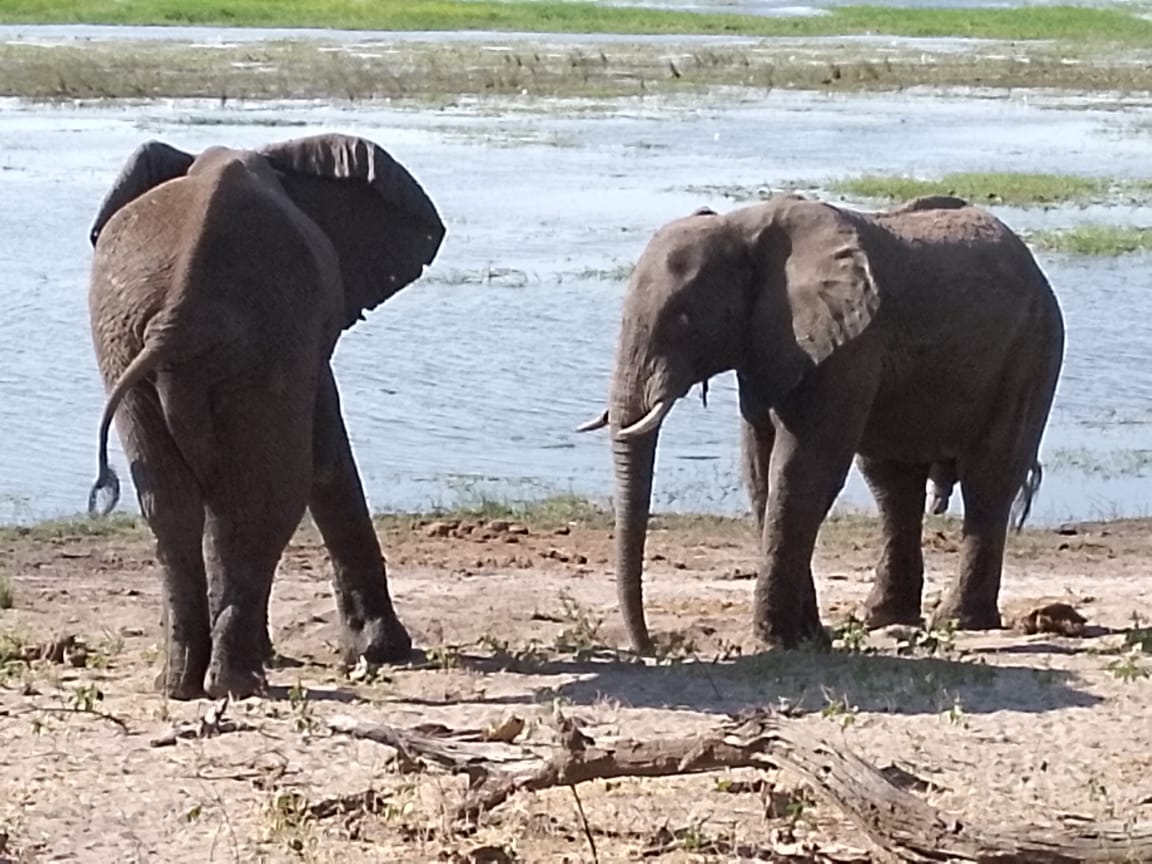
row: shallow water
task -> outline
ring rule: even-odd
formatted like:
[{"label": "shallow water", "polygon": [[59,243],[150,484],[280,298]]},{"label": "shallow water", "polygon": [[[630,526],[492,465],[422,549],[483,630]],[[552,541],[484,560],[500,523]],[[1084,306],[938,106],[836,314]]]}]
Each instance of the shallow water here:
[{"label": "shallow water", "polygon": [[[606,395],[626,270],[656,227],[705,203],[722,210],[733,206],[709,187],[819,183],[848,173],[900,171],[926,176],[966,169],[1065,171],[1126,177],[1149,177],[1147,130],[1136,132],[1137,112],[1061,107],[1061,99],[941,98],[922,93],[847,96],[784,92],[749,98],[717,92],[713,97],[612,103],[477,103],[445,109],[169,102],[117,107],[0,104],[0,337],[8,356],[0,368],[0,522],[76,513],[84,504],[95,464],[96,430],[103,397],[89,340],[86,305],[87,229],[95,207],[124,158],[143,139],[157,137],[193,152],[211,144],[253,145],[313,132],[340,131],[365,135],[381,143],[414,173],[436,201],[450,229],[440,256],[427,276],[373,313],[341,341],[335,363],[356,453],[374,509],[412,509],[494,496],[520,498],[566,491],[603,498],[612,490],[607,437],[575,434],[572,427],[601,410]],[[1107,260],[1040,255],[1066,313],[1069,337],[1065,369],[1042,455],[1049,468],[1035,514],[1043,521],[1152,512],[1147,477],[1152,417],[1152,325],[1146,312],[1152,260],[1140,255]],[[656,492],[661,507],[738,512],[745,507],[736,479],[737,414],[731,375],[714,380],[707,409],[693,396],[677,405],[662,436]],[[1152,211],[1132,207],[1001,211],[1015,228],[1050,227],[1103,218],[1151,224]],[[863,483],[853,474],[843,500],[867,504]]]}]

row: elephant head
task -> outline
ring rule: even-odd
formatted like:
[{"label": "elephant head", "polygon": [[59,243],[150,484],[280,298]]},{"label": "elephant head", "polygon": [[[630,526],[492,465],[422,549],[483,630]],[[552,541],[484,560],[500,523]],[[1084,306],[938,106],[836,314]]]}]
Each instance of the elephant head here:
[{"label": "elephant head", "polygon": [[[321,228],[332,243],[339,258],[345,294],[346,327],[418,277],[437,252],[446,231],[435,207],[417,181],[378,145],[358,137],[328,134],[304,137],[262,147],[251,158],[263,160],[292,202]],[[101,204],[89,235],[94,247],[105,225],[120,209],[155,186],[195,170],[196,157],[158,141],[148,141],[133,152]]]},{"label": "elephant head", "polygon": [[643,652],[652,650],[642,607],[641,577],[659,427],[676,400],[714,374],[735,369],[740,377],[742,410],[763,414],[800,382],[806,372],[867,329],[879,306],[879,295],[861,236],[869,225],[856,215],[790,195],[721,216],[704,210],[659,229],[638,260],[625,295],[608,411],[581,429],[611,426],[616,480],[614,537],[619,601],[634,649]]}]

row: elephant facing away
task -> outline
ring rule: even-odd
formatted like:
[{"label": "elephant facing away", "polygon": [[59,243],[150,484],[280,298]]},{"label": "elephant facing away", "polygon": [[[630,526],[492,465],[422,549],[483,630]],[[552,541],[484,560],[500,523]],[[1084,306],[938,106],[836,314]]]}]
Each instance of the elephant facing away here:
[{"label": "elephant facing away", "polygon": [[158,686],[173,698],[253,694],[264,685],[263,664],[268,652],[267,611],[274,569],[307,507],[320,531],[334,568],[333,587],[344,633],[345,660],[383,662],[406,659],[412,645],[392,606],[383,559],[347,437],[329,357],[342,330],[420,275],[439,249],[445,230],[434,206],[412,176],[377,145],[355,137],[319,134],[245,151],[213,146],[196,157],[154,140],[134,151],[99,209],[90,237],[94,246],[89,298],[93,342],[108,396],[100,426],[98,479],[88,502],[92,511],[105,494],[105,513],[115,506],[120,485],[108,462],[108,432],[114,417],[127,456],[142,512],[155,536],[162,579],[166,658]]},{"label": "elephant facing away", "polygon": [[634,649],[652,648],[642,606],[642,565],[659,428],[672,405],[694,385],[726,370],[737,371],[745,477],[761,536],[761,558],[754,598],[754,633],[764,644],[791,647],[808,640],[824,643],[810,560],[818,531],[856,458],[876,500],[883,534],[876,579],[865,609],[868,624],[920,623],[923,570],[921,539],[928,472],[948,490],[958,479],[965,504],[959,571],[936,614],[972,630],[999,627],[998,597],[1007,527],[1013,502],[1036,461],[1063,358],[1064,330],[1061,312],[1049,284],[1023,242],[991,214],[953,197],[919,198],[889,212],[865,214],[789,195],[720,215],[706,209],[660,228],[638,260],[625,295],[608,411],[582,429],[610,426],[615,470],[615,553],[619,600]]}]

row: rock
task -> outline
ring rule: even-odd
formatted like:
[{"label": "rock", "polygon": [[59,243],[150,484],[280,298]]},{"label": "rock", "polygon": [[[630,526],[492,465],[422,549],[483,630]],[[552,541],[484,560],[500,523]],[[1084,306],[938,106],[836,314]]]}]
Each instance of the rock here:
[{"label": "rock", "polygon": [[497,533],[503,533],[508,531],[510,524],[507,520],[491,520],[484,526],[487,531]]},{"label": "rock", "polygon": [[457,521],[436,521],[427,525],[424,529],[425,535],[429,537],[449,537],[461,524]]},{"label": "rock", "polygon": [[552,533],[558,536],[566,536],[570,534],[571,530],[570,526],[562,526],[555,529]]},{"label": "rock", "polygon": [[508,533],[516,535],[528,535],[530,532],[528,526],[518,523],[513,523],[508,526],[507,531]]}]

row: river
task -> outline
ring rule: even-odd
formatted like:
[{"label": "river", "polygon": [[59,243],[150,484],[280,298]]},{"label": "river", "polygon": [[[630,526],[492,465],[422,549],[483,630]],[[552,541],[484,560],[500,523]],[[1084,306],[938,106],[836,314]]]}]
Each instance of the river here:
[{"label": "river", "polygon": [[[7,346],[0,367],[0,522],[21,522],[78,513],[94,476],[97,425],[103,399],[87,328],[88,224],[101,197],[130,150],[146,138],[159,138],[192,152],[212,144],[252,145],[326,130],[363,135],[380,143],[413,172],[436,202],[449,229],[440,255],[426,277],[386,303],[342,339],[335,361],[354,447],[374,510],[409,510],[473,502],[485,497],[520,499],[567,492],[603,499],[612,491],[607,437],[572,430],[604,407],[627,269],[658,225],[702,205],[730,209],[719,187],[774,188],[795,183],[817,190],[831,178],[867,172],[932,175],[961,170],[1045,171],[1148,178],[1148,130],[1137,115],[1060,96],[1004,95],[745,93],[729,91],[702,97],[645,98],[612,102],[468,101],[446,108],[172,101],[137,104],[49,105],[0,100],[0,344]],[[1069,336],[1065,366],[1042,455],[1049,468],[1033,517],[1039,522],[1152,513],[1149,425],[1152,421],[1152,325],[1147,311],[1152,262],[1145,254],[1099,259],[1039,253],[1065,312]],[[734,381],[730,375],[714,380],[707,409],[693,395],[676,406],[662,436],[655,492],[659,508],[741,513],[746,503],[738,487]],[[1152,224],[1148,207],[1121,205],[997,210],[1016,229],[1073,225],[1083,220]],[[863,482],[854,473],[842,498],[848,507],[869,504]]]}]

